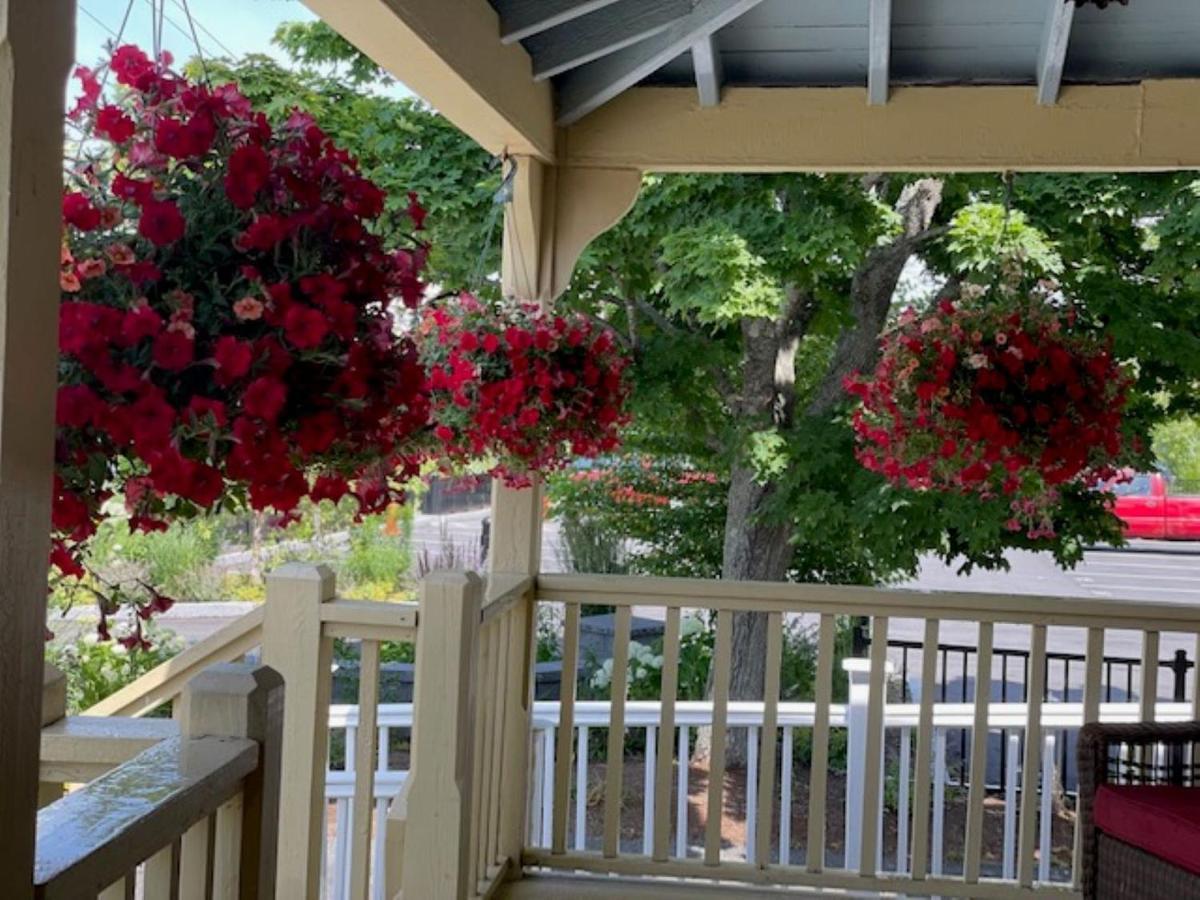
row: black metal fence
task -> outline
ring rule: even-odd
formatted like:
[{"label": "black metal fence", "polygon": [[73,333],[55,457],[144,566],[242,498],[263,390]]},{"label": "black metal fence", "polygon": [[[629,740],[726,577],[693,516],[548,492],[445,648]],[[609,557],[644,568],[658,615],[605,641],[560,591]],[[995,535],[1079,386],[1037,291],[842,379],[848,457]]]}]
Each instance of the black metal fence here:
[{"label": "black metal fence", "polygon": [[[936,701],[971,703],[974,698],[973,658],[978,651],[976,646],[959,644],[938,644],[939,672]],[[1046,652],[1043,702],[1081,702],[1086,657],[1082,653]],[[993,652],[993,666],[991,674],[992,699],[1001,702],[1026,702],[1031,651],[1025,649],[995,648]],[[1102,665],[1101,702],[1125,702],[1135,698],[1135,684],[1140,685],[1141,658],[1105,656]],[[947,770],[952,783],[966,787],[971,733],[963,727],[947,739]],[[915,651],[919,662],[923,647],[922,642],[896,639],[888,642],[892,658],[898,650],[901,702],[915,702],[910,655]],[[1170,659],[1159,659],[1159,669],[1169,671],[1170,695],[1155,698],[1186,701],[1188,676],[1195,664],[1181,648]],[[1003,786],[1011,761],[1006,728],[989,735],[989,749],[988,786]],[[1058,766],[1065,790],[1073,792],[1076,781],[1074,733],[1057,745]],[[870,638],[860,634],[855,641],[869,647]]]}]

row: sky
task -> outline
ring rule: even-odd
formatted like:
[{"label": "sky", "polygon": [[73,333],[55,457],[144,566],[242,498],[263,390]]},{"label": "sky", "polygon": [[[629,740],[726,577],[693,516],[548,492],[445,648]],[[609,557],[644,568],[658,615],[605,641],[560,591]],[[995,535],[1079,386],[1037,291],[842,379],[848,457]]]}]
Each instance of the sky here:
[{"label": "sky", "polygon": [[[252,52],[280,55],[270,42],[277,25],[285,21],[314,20],[315,16],[297,0],[164,0],[166,17],[163,29],[163,45],[179,62],[195,55],[195,45],[188,26],[185,3],[195,23],[202,50],[206,56],[238,56]],[[121,43],[135,43],[148,50],[152,47],[151,0],[112,0],[79,0],[76,27],[76,61],[92,66],[105,55],[106,42],[115,38],[127,10],[129,15]]]}]

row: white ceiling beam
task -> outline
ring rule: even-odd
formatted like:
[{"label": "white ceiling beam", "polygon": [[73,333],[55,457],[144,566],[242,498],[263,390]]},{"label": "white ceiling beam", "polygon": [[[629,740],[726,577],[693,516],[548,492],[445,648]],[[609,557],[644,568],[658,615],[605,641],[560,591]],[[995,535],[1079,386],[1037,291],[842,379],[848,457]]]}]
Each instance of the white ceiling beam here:
[{"label": "white ceiling beam", "polygon": [[548,30],[612,4],[617,0],[495,0],[494,5],[500,17],[501,23],[500,35],[502,43],[510,44]]},{"label": "white ceiling beam", "polygon": [[892,4],[891,0],[870,0],[868,39],[869,52],[868,75],[868,104],[873,105],[882,105],[888,102],[890,79],[891,11]]},{"label": "white ceiling beam", "polygon": [[661,32],[688,14],[691,8],[691,0],[620,0],[609,8],[594,14],[578,18],[560,26],[528,38],[523,45],[532,58],[534,80],[544,80],[622,49]]},{"label": "white ceiling beam", "polygon": [[558,125],[569,125],[615,97],[690,48],[700,39],[715,32],[758,4],[761,0],[698,0],[691,12],[664,32],[565,74],[560,80],[558,88],[559,111]]},{"label": "white ceiling beam", "polygon": [[719,105],[723,74],[720,53],[713,34],[709,34],[692,45],[692,56],[696,82],[699,94],[699,102],[702,107],[714,107]]},{"label": "white ceiling beam", "polygon": [[1076,7],[1073,0],[1046,0],[1048,7],[1039,52],[1037,68],[1037,102],[1041,105],[1053,105],[1057,103],[1063,75],[1069,38]]}]

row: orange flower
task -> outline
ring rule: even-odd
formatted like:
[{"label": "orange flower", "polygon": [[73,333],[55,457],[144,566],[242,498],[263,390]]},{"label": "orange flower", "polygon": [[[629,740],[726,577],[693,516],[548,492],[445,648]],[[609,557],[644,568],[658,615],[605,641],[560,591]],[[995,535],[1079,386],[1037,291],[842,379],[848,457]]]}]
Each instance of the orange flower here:
[{"label": "orange flower", "polygon": [[127,245],[123,243],[115,243],[105,247],[105,253],[113,264],[118,265],[127,265],[132,264],[135,260],[135,256],[131,248]]},{"label": "orange flower", "polygon": [[107,265],[103,260],[96,258],[80,261],[76,268],[78,274],[81,279],[85,280],[98,277],[104,275],[107,270]]},{"label": "orange flower", "polygon": [[262,302],[251,296],[245,296],[234,303],[233,309],[237,318],[244,321],[257,320],[262,317],[264,306]]},{"label": "orange flower", "polygon": [[72,293],[80,291],[81,286],[80,280],[74,272],[66,271],[60,273],[60,287],[63,291]]}]

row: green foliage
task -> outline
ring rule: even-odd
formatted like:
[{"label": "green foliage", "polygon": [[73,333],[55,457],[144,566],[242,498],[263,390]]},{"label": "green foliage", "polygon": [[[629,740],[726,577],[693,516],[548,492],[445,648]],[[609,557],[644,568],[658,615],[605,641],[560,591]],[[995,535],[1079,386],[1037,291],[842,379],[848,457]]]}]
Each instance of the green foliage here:
[{"label": "green foliage", "polygon": [[126,520],[107,521],[102,524],[90,554],[90,563],[105,571],[124,564],[138,567],[146,580],[170,597],[199,600],[216,599],[213,579],[206,576],[206,571],[216,559],[220,550],[219,535],[215,520],[210,517],[176,521],[165,531],[148,533],[130,532]]},{"label": "green foliage", "polygon": [[90,635],[65,644],[46,644],[46,661],[58,667],[67,677],[67,715],[79,714],[174,656],[182,649],[182,644],[172,631],[156,628],[150,634],[152,648],[148,650],[127,650],[114,641],[100,642]]},{"label": "green foliage", "polygon": [[624,574],[630,569],[625,559],[624,536],[609,529],[601,519],[585,517],[573,509],[559,518],[560,554],[565,569],[574,572],[597,574]]},{"label": "green foliage", "polygon": [[975,274],[988,272],[994,269],[999,258],[1020,260],[1035,275],[1048,275],[1061,273],[1064,263],[1044,233],[1030,225],[1024,213],[1019,210],[1006,211],[1002,204],[981,202],[960,208],[954,216],[946,246],[954,266],[959,272]]},{"label": "green foliage", "polygon": [[1176,489],[1200,494],[1200,419],[1193,417],[1182,417],[1157,426],[1154,432],[1153,448],[1156,456],[1176,478]]},{"label": "green foliage", "polygon": [[[621,331],[637,358],[626,456],[604,465],[620,471],[615,483],[583,482],[563,473],[550,482],[555,511],[573,528],[630,537],[630,572],[711,577],[719,575],[731,467],[747,462],[772,489],[761,515],[788,522],[795,550],[791,578],[877,584],[912,573],[926,551],[973,566],[1002,566],[1005,548],[1029,543],[1005,530],[999,504],[974,498],[896,491],[857,466],[840,412],[803,415],[816,390],[837,360],[837,338],[849,323],[853,282],[867,257],[901,231],[895,203],[921,176],[658,174],[646,176],[638,203],[624,220],[589,246],[561,303],[606,319]],[[1128,416],[1147,439],[1154,425],[1179,413],[1200,412],[1200,240],[1200,182],[1184,174],[1031,174],[1006,179],[988,174],[944,176],[934,226],[944,236],[922,242],[915,253],[932,280],[982,278],[1000,255],[1022,259],[1030,278],[1053,273],[1084,316],[1109,331],[1118,357],[1135,361],[1138,383]],[[362,160],[367,174],[390,190],[392,204],[402,205],[409,188],[419,191],[430,209],[433,280],[450,288],[475,287],[498,268],[498,233],[492,200],[499,173],[472,142],[419,102],[395,99],[375,90],[380,72],[322,24],[282,28],[277,41],[300,66],[291,70],[263,57],[251,57],[225,70],[254,100],[283,107],[302,106]],[[748,328],[773,326],[789,296],[799,293],[812,298],[794,359],[796,421],[776,424],[742,414]],[[1055,522],[1060,538],[1048,546],[1064,565],[1076,560],[1086,542],[1118,539],[1114,520],[1091,491],[1069,491]],[[713,482],[677,484],[670,473],[711,472]],[[631,502],[639,494],[667,502]]]},{"label": "green foliage", "polygon": [[575,555],[576,549],[571,543],[584,528],[590,535],[618,536],[629,540],[620,563],[624,570],[634,574],[712,578],[720,574],[727,484],[711,473],[699,471],[680,458],[666,457],[656,458],[618,457],[596,462],[590,470],[577,469],[551,475],[547,482],[552,514],[562,519],[570,553],[577,564],[604,564],[608,562]]},{"label": "green foliage", "polygon": [[376,516],[365,518],[361,525],[351,531],[349,550],[339,564],[340,573],[349,581],[349,596],[376,598],[382,593],[384,597],[395,594],[406,587],[412,563],[410,546],[412,511],[411,506],[404,506],[399,519]]}]

